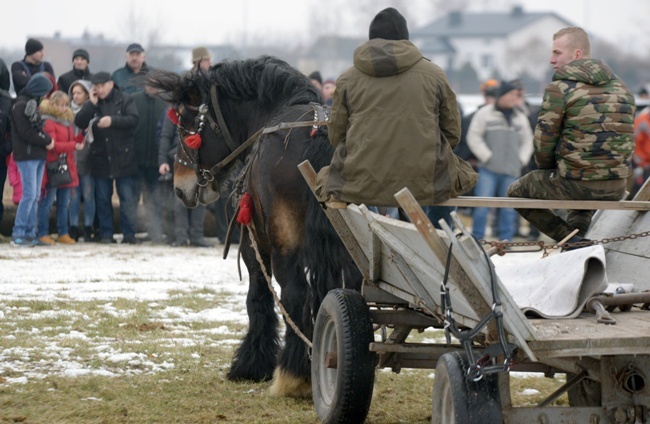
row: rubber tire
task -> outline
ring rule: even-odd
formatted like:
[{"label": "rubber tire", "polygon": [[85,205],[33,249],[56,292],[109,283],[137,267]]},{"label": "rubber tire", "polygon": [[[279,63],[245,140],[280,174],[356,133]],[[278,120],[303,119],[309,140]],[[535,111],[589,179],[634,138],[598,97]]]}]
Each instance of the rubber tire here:
[{"label": "rubber tire", "polygon": [[[595,381],[588,379],[584,379],[577,385],[567,391],[568,400],[570,407],[597,407],[601,406],[601,384]],[[566,377],[567,381],[576,375],[567,372]]]},{"label": "rubber tire", "polygon": [[[374,341],[372,322],[367,304],[359,292],[348,289],[334,289],[327,294],[318,311],[314,329],[311,370],[313,402],[319,419],[324,423],[363,423],[367,416],[370,406],[374,384],[377,355],[369,350],[369,344]],[[337,369],[324,367],[325,356],[328,351],[337,351]]]},{"label": "rubber tire", "polygon": [[432,424],[484,424],[503,423],[498,386],[498,378],[496,374],[484,377],[475,383],[466,379],[467,360],[465,353],[450,352],[441,356],[437,362],[434,379],[432,399],[432,415],[431,420]]}]

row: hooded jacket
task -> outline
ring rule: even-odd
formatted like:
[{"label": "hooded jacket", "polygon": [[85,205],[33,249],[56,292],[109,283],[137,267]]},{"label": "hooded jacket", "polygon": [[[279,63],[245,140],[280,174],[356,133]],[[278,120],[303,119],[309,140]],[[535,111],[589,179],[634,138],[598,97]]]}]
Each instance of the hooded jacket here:
[{"label": "hooded jacket", "polygon": [[[137,165],[133,135],[139,119],[137,110],[133,99],[130,95],[122,93],[118,87],[114,86],[108,96],[104,99],[99,99],[95,106],[89,99],[75,117],[75,124],[82,129],[87,129],[92,119],[97,118],[92,125],[94,140],[90,146],[89,160],[92,176],[102,178],[119,178],[137,173]],[[110,115],[112,122],[111,126],[107,128],[97,128],[99,118]]]},{"label": "hooded jacket", "polygon": [[558,69],[546,89],[535,133],[534,145],[536,163],[540,169],[557,169],[562,178],[577,180],[611,180],[627,178],[629,174],[631,155],[634,149],[634,117],[636,108],[634,97],[624,83],[611,70],[604,62],[594,59],[580,59],[572,62]]},{"label": "hooded jacket", "polygon": [[10,115],[13,155],[15,161],[40,160],[45,160],[47,153],[46,147],[50,144],[52,140],[50,136],[44,132],[42,118],[37,106],[38,98],[30,95],[23,89],[20,94],[16,99],[11,109]]},{"label": "hooded jacket", "polygon": [[374,38],[357,48],[354,54],[354,66],[339,77],[333,99],[329,129],[329,139],[335,150],[331,164],[319,171],[317,192],[322,200],[334,200],[380,206],[398,206],[393,194],[406,186],[420,203],[428,205],[436,204],[466,192],[477,183],[477,175],[469,165],[453,154],[452,149],[458,144],[460,136],[460,117],[455,96],[442,69],[424,58],[418,49],[408,40],[390,40]]},{"label": "hooded jacket", "polygon": [[[61,154],[66,153],[66,162],[71,175],[72,181],[68,184],[57,188],[78,187],[79,181],[75,158],[75,145],[83,141],[83,137],[75,134],[73,121],[74,115],[69,107],[64,113],[47,99],[42,101],[40,106],[44,123],[44,131],[48,134],[56,141],[53,149],[47,152],[46,163],[58,161]],[[47,172],[44,174],[42,187],[46,188],[48,183]]]}]

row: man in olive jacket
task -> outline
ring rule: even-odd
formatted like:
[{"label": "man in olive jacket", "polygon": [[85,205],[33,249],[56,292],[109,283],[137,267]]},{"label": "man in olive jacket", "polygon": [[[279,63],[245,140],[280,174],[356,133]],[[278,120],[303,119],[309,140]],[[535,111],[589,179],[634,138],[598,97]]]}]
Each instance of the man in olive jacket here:
[{"label": "man in olive jacket", "polygon": [[329,139],[335,150],[331,164],[319,171],[317,192],[321,200],[339,201],[380,206],[398,206],[393,194],[406,186],[420,203],[431,206],[468,191],[476,184],[477,176],[470,166],[453,154],[452,150],[459,142],[461,129],[459,112],[455,96],[442,69],[422,56],[421,52],[410,42],[406,20],[395,8],[387,8],[374,17],[369,30],[369,40],[354,52],[354,65],[338,78],[333,99],[329,129]]},{"label": "man in olive jacket", "polygon": [[90,147],[89,160],[92,176],[95,180],[96,204],[100,227],[101,243],[114,243],[113,217],[111,200],[113,192],[113,182],[116,186],[120,203],[120,224],[124,237],[122,243],[136,244],[135,232],[136,226],[136,205],[133,193],[133,178],[138,170],[134,141],[134,133],[139,121],[138,112],[132,97],[120,91],[107,72],[99,72],[92,77],[91,82],[93,86],[88,100],[75,117],[75,124],[82,129],[90,127],[88,141],[92,141]]}]

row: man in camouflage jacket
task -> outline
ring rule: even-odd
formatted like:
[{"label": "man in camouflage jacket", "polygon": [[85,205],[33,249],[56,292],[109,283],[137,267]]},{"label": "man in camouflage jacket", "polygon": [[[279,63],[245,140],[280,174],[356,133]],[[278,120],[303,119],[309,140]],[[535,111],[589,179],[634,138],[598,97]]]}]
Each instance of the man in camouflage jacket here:
[{"label": "man in camouflage jacket", "polygon": [[[582,28],[570,27],[558,31],[553,37],[553,48],[550,61],[555,71],[552,81],[546,89],[534,136],[535,160],[539,169],[524,176],[510,186],[507,196],[543,199],[570,200],[620,200],[625,193],[626,181],[630,171],[630,159],[634,149],[633,126],[635,111],[634,97],[621,79],[617,77],[603,61],[590,58],[590,45],[588,36]],[[565,220],[550,210],[518,209],[519,214],[545,234],[558,241],[563,239],[576,229],[580,231],[570,239],[571,243],[581,241],[588,230],[594,211],[570,210]]]}]

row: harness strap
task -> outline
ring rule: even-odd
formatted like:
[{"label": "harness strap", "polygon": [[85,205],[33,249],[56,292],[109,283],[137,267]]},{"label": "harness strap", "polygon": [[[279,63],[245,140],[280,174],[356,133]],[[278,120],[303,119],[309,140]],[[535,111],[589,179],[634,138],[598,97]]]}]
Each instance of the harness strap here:
[{"label": "harness strap", "polygon": [[213,105],[213,109],[217,120],[218,125],[215,129],[215,124],[210,113],[207,114],[209,119],[211,122],[211,126],[216,130],[220,129],[224,137],[226,143],[230,149],[232,151],[236,150],[237,147],[232,138],[229,131],[222,114],[220,108],[218,101],[217,88],[215,84],[211,84],[211,100]]},{"label": "harness strap", "polygon": [[211,173],[215,172],[225,167],[229,163],[235,159],[246,149],[256,141],[263,135],[282,130],[302,127],[327,125],[329,121],[322,120],[317,122],[303,121],[286,123],[282,122],[276,125],[269,127],[263,127],[256,132],[237,148],[232,151],[232,153],[211,168],[208,172]]}]

